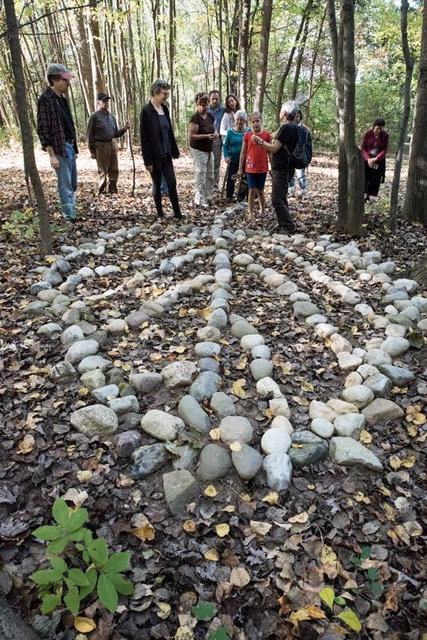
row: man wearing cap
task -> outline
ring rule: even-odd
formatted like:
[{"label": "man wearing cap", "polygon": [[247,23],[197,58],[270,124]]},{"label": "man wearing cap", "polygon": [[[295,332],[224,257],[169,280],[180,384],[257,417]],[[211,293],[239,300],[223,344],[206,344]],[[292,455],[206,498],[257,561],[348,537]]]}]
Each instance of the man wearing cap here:
[{"label": "man wearing cap", "polygon": [[74,193],[77,188],[77,176],[76,157],[78,153],[75,128],[68,102],[65,96],[70,85],[70,81],[73,76],[63,64],[53,63],[48,66],[47,73],[48,87],[38,100],[37,117],[37,131],[40,141],[43,150],[49,154],[51,166],[55,169],[58,180],[58,190],[63,218],[74,222],[76,216]]},{"label": "man wearing cap", "polygon": [[99,178],[98,185],[98,193],[101,194],[105,192],[108,187],[108,193],[117,193],[117,182],[119,173],[118,167],[117,145],[114,138],[120,138],[131,127],[128,121],[123,128],[119,129],[117,123],[116,118],[108,111],[109,107],[110,96],[103,92],[97,95],[98,105],[98,109],[90,117],[87,130],[87,139],[91,157],[97,161],[98,173]]}]

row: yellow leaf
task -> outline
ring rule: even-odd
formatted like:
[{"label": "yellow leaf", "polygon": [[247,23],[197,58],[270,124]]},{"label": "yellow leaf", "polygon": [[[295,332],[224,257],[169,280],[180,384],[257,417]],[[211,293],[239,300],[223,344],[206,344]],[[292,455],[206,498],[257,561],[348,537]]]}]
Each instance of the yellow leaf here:
[{"label": "yellow leaf", "polygon": [[334,603],[335,595],[334,589],[332,587],[326,586],[320,590],[319,595],[322,601],[323,601],[331,610]]},{"label": "yellow leaf", "polygon": [[370,444],[372,441],[372,436],[368,431],[364,430],[362,430],[359,437],[359,441],[363,444]]},{"label": "yellow leaf", "polygon": [[215,526],[215,528],[216,532],[219,537],[224,537],[229,534],[230,529],[229,525],[224,523],[225,524],[220,524]]},{"label": "yellow leaf", "polygon": [[183,625],[178,628],[174,637],[174,640],[194,640],[194,635],[192,631],[189,626],[185,625]]},{"label": "yellow leaf", "polygon": [[407,468],[412,468],[414,465],[416,461],[416,460],[415,456],[411,455],[407,456],[402,460],[402,466],[406,467]]},{"label": "yellow leaf", "polygon": [[391,457],[390,455],[389,463],[391,467],[395,470],[397,470],[401,467],[402,463],[400,459],[397,455],[392,455]]},{"label": "yellow leaf", "polygon": [[307,620],[311,619],[310,618],[308,612],[304,609],[300,609],[296,611],[292,611],[288,618],[289,622],[290,622],[297,628],[299,624],[299,622]]},{"label": "yellow leaf", "polygon": [[193,533],[196,531],[197,525],[195,521],[191,519],[189,520],[187,520],[184,522],[182,527],[184,531],[185,531],[188,533]]},{"label": "yellow leaf", "polygon": [[26,434],[19,444],[17,453],[19,454],[23,454],[24,455],[32,452],[34,448],[35,444],[35,440],[33,436],[30,434]]},{"label": "yellow leaf", "polygon": [[219,428],[215,428],[210,430],[209,433],[210,438],[217,441],[221,440],[221,432]]},{"label": "yellow leaf", "polygon": [[257,535],[261,536],[265,536],[271,529],[273,524],[257,521],[252,521],[251,519],[250,523],[250,527],[253,532]]},{"label": "yellow leaf", "polygon": [[173,350],[177,353],[181,354],[185,352],[187,348],[181,345],[173,348]]},{"label": "yellow leaf", "polygon": [[158,362],[162,360],[163,358],[162,354],[158,353],[152,353],[154,354],[150,354],[149,359],[153,362]]},{"label": "yellow leaf", "polygon": [[218,562],[219,560],[219,555],[216,549],[211,549],[204,553],[204,558],[211,561]]},{"label": "yellow leaf", "polygon": [[247,357],[243,357],[238,363],[235,367],[238,370],[242,370],[246,368],[247,364]]},{"label": "yellow leaf", "polygon": [[210,485],[204,490],[204,494],[208,497],[215,497],[219,494],[214,486],[215,485]]},{"label": "yellow leaf", "polygon": [[293,523],[291,524],[297,523],[302,524],[307,522],[309,518],[309,516],[307,512],[302,512],[288,519],[288,522]]},{"label": "yellow leaf", "polygon": [[78,471],[76,475],[78,480],[81,482],[87,482],[91,480],[94,473],[90,470],[80,470],[82,471]]},{"label": "yellow leaf", "polygon": [[388,497],[391,495],[391,491],[384,485],[381,485],[379,488],[380,492],[385,496]]},{"label": "yellow leaf", "polygon": [[273,491],[267,494],[262,500],[262,501],[267,503],[271,505],[275,505],[278,503],[279,497],[278,493]]},{"label": "yellow leaf", "polygon": [[153,526],[148,521],[140,527],[135,529],[131,530],[131,533],[143,541],[147,541],[154,540],[155,536],[155,530]]},{"label": "yellow leaf", "polygon": [[357,632],[361,630],[362,626],[357,616],[354,611],[350,610],[345,610],[336,616],[338,618],[346,624],[353,630]]},{"label": "yellow leaf", "polygon": [[382,506],[388,521],[392,521],[391,522],[395,521],[396,517],[395,515],[395,511],[393,507],[387,503],[383,503]]},{"label": "yellow leaf", "polygon": [[281,371],[283,375],[291,375],[293,374],[293,370],[292,365],[290,362],[285,362],[281,367]]},{"label": "yellow leaf", "polygon": [[242,567],[234,567],[231,572],[229,582],[235,586],[239,587],[243,587],[250,583],[251,578],[248,572]]},{"label": "yellow leaf", "polygon": [[235,452],[239,452],[242,451],[242,447],[241,443],[236,441],[237,442],[234,442],[229,445],[231,451]]},{"label": "yellow leaf", "polygon": [[169,616],[171,612],[171,605],[165,602],[159,602],[158,605],[159,611],[156,612],[156,615],[161,619],[167,619]]},{"label": "yellow leaf", "polygon": [[88,388],[87,387],[83,387],[79,389],[78,393],[80,397],[86,397],[89,393],[90,392]]},{"label": "yellow leaf", "polygon": [[241,398],[245,398],[246,394],[243,388],[246,383],[246,379],[239,379],[233,383],[231,393],[236,396]]},{"label": "yellow leaf", "polygon": [[81,633],[89,633],[95,629],[96,629],[96,623],[92,619],[85,617],[74,617],[74,625],[77,631]]},{"label": "yellow leaf", "polygon": [[293,400],[300,406],[307,406],[310,404],[309,400],[306,399],[299,396],[293,396]]},{"label": "yellow leaf", "polygon": [[306,606],[306,609],[309,615],[310,619],[323,619],[327,616],[325,614],[320,608],[313,604]]},{"label": "yellow leaf", "polygon": [[235,507],[231,505],[228,505],[222,509],[222,511],[231,513],[235,511]]},{"label": "yellow leaf", "polygon": [[417,426],[413,424],[409,424],[406,428],[407,428],[407,432],[410,437],[416,437],[418,434],[418,428]]},{"label": "yellow leaf", "polygon": [[423,534],[423,529],[419,523],[415,521],[408,521],[403,524],[404,528],[411,537],[417,537]]},{"label": "yellow leaf", "polygon": [[200,315],[203,319],[208,320],[210,317],[212,313],[212,309],[208,307],[208,308],[203,309],[200,311]]},{"label": "yellow leaf", "polygon": [[314,391],[314,387],[312,383],[308,382],[303,382],[303,383],[301,386],[301,390],[305,391],[312,392]]},{"label": "yellow leaf", "polygon": [[362,502],[366,504],[370,504],[370,499],[363,494],[363,492],[360,492],[360,491],[355,494],[354,495],[354,499],[358,502]]},{"label": "yellow leaf", "polygon": [[73,502],[77,508],[81,507],[88,498],[88,493],[85,491],[80,491],[74,488],[69,488],[66,493],[62,496],[63,500]]},{"label": "yellow leaf", "polygon": [[335,553],[332,548],[327,545],[324,544],[322,547],[321,556],[321,560],[322,564],[329,564],[334,563],[337,559],[337,557]]},{"label": "yellow leaf", "polygon": [[187,315],[187,309],[184,307],[180,307],[179,311],[178,312],[179,317],[185,317],[183,316]]},{"label": "yellow leaf", "polygon": [[315,490],[316,486],[317,485],[312,484],[308,484],[307,487],[308,490]]},{"label": "yellow leaf", "polygon": [[244,502],[250,502],[251,500],[251,496],[248,494],[241,494],[240,497]]}]

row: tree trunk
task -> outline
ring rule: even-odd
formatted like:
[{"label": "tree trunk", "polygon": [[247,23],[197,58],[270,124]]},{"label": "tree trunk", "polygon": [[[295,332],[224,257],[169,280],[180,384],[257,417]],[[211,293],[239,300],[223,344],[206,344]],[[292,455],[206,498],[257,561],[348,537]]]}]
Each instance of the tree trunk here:
[{"label": "tree trunk", "polygon": [[259,65],[257,73],[257,82],[255,92],[254,107],[254,111],[258,111],[262,112],[266,81],[266,77],[268,61],[269,45],[269,39],[271,27],[272,11],[273,0],[264,0],[263,7],[263,16],[260,41]]},{"label": "tree trunk", "polygon": [[247,99],[247,87],[248,73],[247,62],[249,54],[249,33],[250,11],[251,0],[243,0],[240,18],[241,20],[239,43],[239,67],[238,71],[239,75],[239,96],[242,109],[246,109]]},{"label": "tree trunk", "polygon": [[[305,10],[302,15],[300,24],[294,42],[287,61],[285,69],[280,79],[278,91],[277,106],[277,120],[280,121],[280,112],[283,99],[285,83],[290,71],[295,53],[299,40],[300,40],[304,25],[306,16]],[[312,0],[309,0],[309,4],[310,4]]]},{"label": "tree trunk", "polygon": [[8,39],[12,62],[12,67],[15,83],[17,109],[22,138],[25,172],[30,178],[34,191],[38,210],[41,242],[41,254],[45,255],[53,252],[53,248],[46,201],[35,160],[32,133],[28,113],[27,97],[18,29],[17,19],[15,11],[14,0],[4,0],[4,4],[8,31]]},{"label": "tree trunk", "polygon": [[422,39],[416,100],[415,114],[410,154],[407,187],[405,196],[404,211],[407,218],[411,221],[418,221],[427,227],[427,149],[425,132],[427,119],[427,0],[424,0],[423,6]]},{"label": "tree trunk", "polygon": [[308,31],[310,20],[310,18],[313,1],[309,0],[305,12],[306,16],[304,25],[303,34],[298,48],[298,52],[294,76],[293,84],[291,92],[291,98],[295,100],[297,97],[299,78],[308,35]]}]

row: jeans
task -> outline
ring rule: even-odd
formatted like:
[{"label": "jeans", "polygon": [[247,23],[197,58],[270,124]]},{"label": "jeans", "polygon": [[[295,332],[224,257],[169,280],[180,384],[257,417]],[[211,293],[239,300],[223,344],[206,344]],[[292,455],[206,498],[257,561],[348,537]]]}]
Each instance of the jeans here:
[{"label": "jeans", "polygon": [[295,172],[295,176],[290,179],[289,184],[289,188],[294,188],[295,186],[295,177],[298,182],[300,189],[305,191],[307,187],[307,180],[305,172],[305,168],[301,168],[303,169],[296,169]]},{"label": "jeans", "polygon": [[200,151],[200,150],[192,148],[191,150],[193,158],[195,173],[195,205],[206,204],[207,200],[212,198],[214,182],[214,156],[213,152]]},{"label": "jeans", "polygon": [[163,177],[167,185],[167,186],[172,207],[176,218],[181,218],[182,216],[178,196],[176,178],[171,156],[167,156],[162,158],[157,157],[153,158],[153,166],[151,175],[153,184],[152,191],[157,213],[159,217],[163,218],[164,216],[162,204],[162,196],[161,189],[162,179]]},{"label": "jeans", "polygon": [[76,211],[74,193],[77,188],[77,173],[76,158],[73,145],[66,142],[65,147],[67,153],[67,157],[57,156],[59,163],[59,167],[56,171],[58,182],[58,190],[62,214],[65,219],[69,218],[74,219],[76,216]]},{"label": "jeans", "polygon": [[295,232],[295,225],[289,211],[287,199],[289,177],[287,169],[281,170],[273,169],[272,174],[272,205],[275,210],[279,226],[292,233]]}]

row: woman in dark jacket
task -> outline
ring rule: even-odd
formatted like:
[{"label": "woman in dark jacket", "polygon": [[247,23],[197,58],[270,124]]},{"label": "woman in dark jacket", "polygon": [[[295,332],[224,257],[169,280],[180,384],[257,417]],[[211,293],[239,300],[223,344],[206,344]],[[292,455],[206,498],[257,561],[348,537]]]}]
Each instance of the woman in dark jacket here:
[{"label": "woman in dark jacket", "polygon": [[373,127],[364,134],[361,145],[365,166],[365,201],[370,202],[370,196],[377,196],[379,190],[380,182],[384,182],[385,174],[385,158],[388,147],[389,135],[384,129],[385,123],[384,119],[380,118],[375,120]]},{"label": "woman in dark jacket", "polygon": [[170,89],[170,85],[164,79],[156,79],[151,87],[151,99],[142,109],[140,117],[140,134],[142,153],[145,166],[152,178],[153,184],[153,195],[158,217],[164,219],[162,204],[161,184],[163,175],[167,185],[175,218],[180,219],[184,217],[181,211],[178,196],[176,178],[172,158],[179,158],[179,152],[173,131],[168,108],[166,104]]}]

